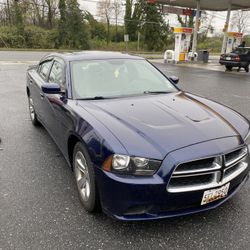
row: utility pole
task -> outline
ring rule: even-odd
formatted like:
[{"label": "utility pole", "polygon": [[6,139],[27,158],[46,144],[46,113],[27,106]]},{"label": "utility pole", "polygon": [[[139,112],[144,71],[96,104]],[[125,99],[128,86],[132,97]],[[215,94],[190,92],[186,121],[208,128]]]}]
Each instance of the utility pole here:
[{"label": "utility pole", "polygon": [[200,0],[196,0],[197,5],[196,12],[196,17],[194,30],[193,37],[192,52],[192,54],[191,58],[194,59],[194,55],[196,51],[197,47],[197,37],[199,25],[200,13],[201,8],[200,7]]},{"label": "utility pole", "polygon": [[227,36],[228,28],[230,20],[231,8],[231,6],[232,8],[231,3],[229,3],[228,8],[226,20],[223,31],[224,31],[223,42],[222,47],[221,54],[224,54],[226,51],[227,40]]}]

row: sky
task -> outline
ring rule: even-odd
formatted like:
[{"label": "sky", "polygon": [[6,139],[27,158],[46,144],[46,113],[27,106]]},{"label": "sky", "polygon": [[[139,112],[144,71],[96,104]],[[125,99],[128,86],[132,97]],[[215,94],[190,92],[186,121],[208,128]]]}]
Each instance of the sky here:
[{"label": "sky", "polygon": [[[214,35],[215,34],[223,33],[222,32],[226,19],[226,15],[227,13],[226,11],[220,12],[215,12],[207,11],[208,17],[214,16],[212,23],[212,24],[215,29]],[[96,4],[98,1],[99,0],[78,0],[80,4],[81,9],[83,9],[87,10],[93,15],[96,17],[97,13]],[[179,22],[177,20],[177,16],[174,14],[170,14],[166,16],[166,20],[170,20],[169,21],[170,26],[174,27],[175,26],[180,26]],[[120,22],[123,23],[123,15],[121,15],[121,16],[119,19]],[[122,8],[125,9],[125,5],[123,5]],[[233,12],[232,11],[231,14],[231,18],[233,14]],[[236,30],[230,30],[230,27],[229,28],[230,31],[234,31]]]}]

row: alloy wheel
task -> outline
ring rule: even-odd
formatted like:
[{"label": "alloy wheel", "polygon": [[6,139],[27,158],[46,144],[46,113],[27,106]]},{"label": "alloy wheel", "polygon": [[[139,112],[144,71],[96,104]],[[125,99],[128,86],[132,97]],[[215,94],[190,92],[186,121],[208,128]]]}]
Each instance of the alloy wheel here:
[{"label": "alloy wheel", "polygon": [[78,151],[75,156],[75,160],[74,165],[75,176],[79,193],[81,197],[84,201],[88,201],[88,200],[90,196],[90,178],[89,174],[86,160],[82,152],[80,151]]},{"label": "alloy wheel", "polygon": [[31,97],[29,97],[29,111],[31,119],[33,122],[35,119],[35,113],[33,101]]}]

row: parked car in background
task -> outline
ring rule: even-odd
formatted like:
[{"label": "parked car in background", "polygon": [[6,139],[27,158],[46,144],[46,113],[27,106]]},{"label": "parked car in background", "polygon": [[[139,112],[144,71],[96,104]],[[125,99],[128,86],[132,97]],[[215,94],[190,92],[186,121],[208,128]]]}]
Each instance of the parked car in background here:
[{"label": "parked car in background", "polygon": [[214,208],[222,204],[240,190],[249,177],[250,123],[245,117],[227,107],[202,97],[181,90],[176,86],[178,77],[167,77],[145,59],[120,53],[98,52],[51,54],[42,59],[39,64],[28,69],[26,87],[31,120],[34,125],[42,124],[47,130],[57,144],[69,165],[73,170],[80,200],[87,211],[92,212],[101,207],[106,214],[121,220],[149,220],[190,214]]},{"label": "parked car in background", "polygon": [[227,70],[232,70],[233,67],[238,67],[238,71],[241,69],[239,68],[244,68],[246,72],[249,72],[250,56],[250,47],[238,47],[230,53],[222,54],[220,57],[219,63],[222,65],[226,65],[225,66]]}]

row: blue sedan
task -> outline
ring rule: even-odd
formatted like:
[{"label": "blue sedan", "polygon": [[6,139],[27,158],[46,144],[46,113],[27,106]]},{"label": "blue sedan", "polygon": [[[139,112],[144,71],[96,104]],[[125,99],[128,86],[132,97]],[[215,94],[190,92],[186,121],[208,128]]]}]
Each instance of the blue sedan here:
[{"label": "blue sedan", "polygon": [[217,207],[235,194],[242,187],[249,177],[250,123],[246,118],[225,106],[202,97],[181,90],[175,85],[179,82],[177,77],[167,77],[145,59],[120,53],[104,52],[87,52],[57,53],[44,57],[38,65],[31,66],[27,72],[27,93],[31,120],[34,126],[42,124],[57,144],[69,165],[73,170],[80,200],[86,210],[92,212],[100,209],[114,218],[121,220],[143,220],[164,218],[200,212]]}]

